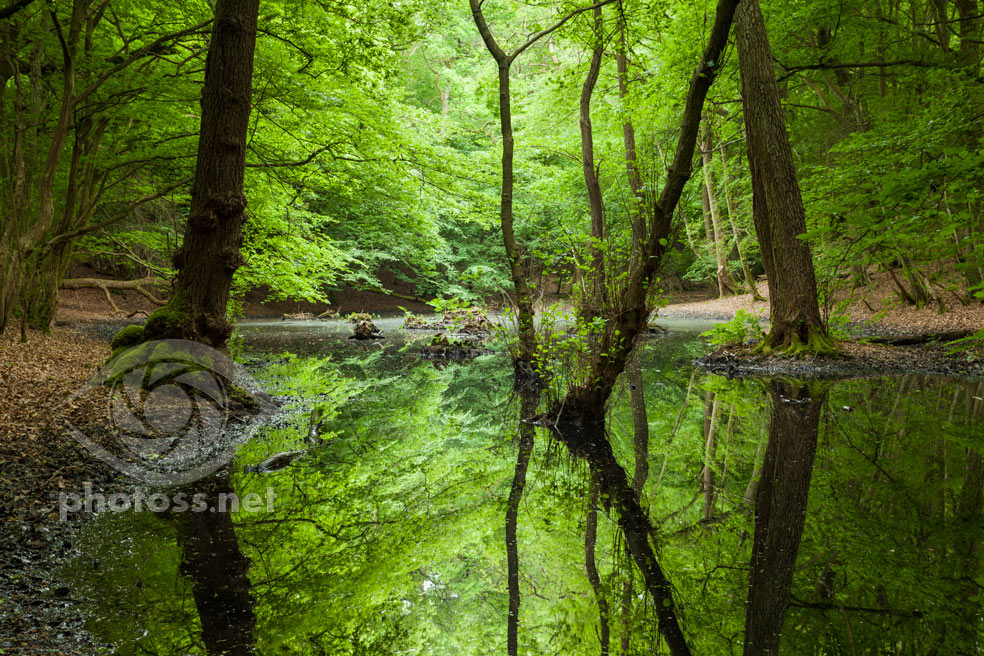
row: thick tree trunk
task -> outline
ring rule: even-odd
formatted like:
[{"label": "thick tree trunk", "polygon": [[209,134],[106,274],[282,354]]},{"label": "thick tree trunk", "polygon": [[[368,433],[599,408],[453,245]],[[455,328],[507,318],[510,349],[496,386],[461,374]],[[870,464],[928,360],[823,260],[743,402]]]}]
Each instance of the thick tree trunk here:
[{"label": "thick tree trunk", "polygon": [[743,0],[736,13],[736,29],[747,145],[753,185],[753,214],[768,277],[771,309],[771,329],[762,346],[767,349],[814,353],[829,351],[833,348],[823,324],[817,299],[817,288],[810,249],[800,236],[806,232],[805,214],[786,129],[786,122],[773,69],[772,54],[758,0]]},{"label": "thick tree trunk", "polygon": [[168,305],[150,316],[144,328],[147,339],[171,338],[191,339],[221,349],[232,332],[226,314],[233,275],[244,261],[240,251],[246,203],[243,187],[248,125],[251,103],[253,62],[258,18],[259,0],[216,0],[215,17],[207,61],[201,102],[202,119],[190,213],[182,246],[173,256],[178,275]]},{"label": "thick tree trunk", "polygon": [[769,384],[772,404],[768,443],[755,502],[755,531],[750,566],[748,599],[746,609],[744,656],[771,656],[778,654],[783,623],[790,598],[790,590],[799,546],[805,521],[807,502],[817,441],[820,414],[826,394],[810,390],[807,385],[773,381]]}]

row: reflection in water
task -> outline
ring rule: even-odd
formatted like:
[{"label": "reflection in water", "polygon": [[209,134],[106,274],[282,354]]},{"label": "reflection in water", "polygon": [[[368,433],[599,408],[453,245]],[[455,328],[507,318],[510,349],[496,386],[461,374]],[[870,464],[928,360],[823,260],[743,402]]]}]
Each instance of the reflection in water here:
[{"label": "reflection in water", "polygon": [[768,383],[771,400],[769,435],[754,503],[755,525],[750,567],[745,627],[744,654],[748,656],[770,655],[778,653],[784,617],[789,603],[791,585],[805,520],[821,410],[827,393],[804,383],[773,380]]},{"label": "reflection in water", "polygon": [[688,656],[691,652],[677,616],[672,587],[657,558],[649,538],[654,532],[648,516],[640,505],[635,493],[630,486],[625,472],[616,459],[603,424],[571,423],[551,426],[555,434],[574,456],[586,460],[592,475],[602,493],[612,505],[626,544],[637,566],[642,573],[647,591],[652,597],[659,623],[659,630],[673,656]]},{"label": "reflection in water", "polygon": [[204,500],[214,512],[188,512],[171,514],[170,518],[174,523],[181,552],[180,571],[192,581],[192,592],[201,624],[203,640],[209,656],[249,656],[253,655],[255,618],[248,574],[250,562],[241,551],[232,520],[231,506],[219,499],[228,499],[233,492],[227,469],[195,484],[195,492],[205,495]]},{"label": "reflection in water", "polygon": [[539,403],[541,391],[537,385],[516,385],[520,400],[519,444],[516,464],[509,495],[505,523],[505,536],[507,560],[508,609],[507,626],[507,655],[514,656],[518,655],[519,615],[521,600],[519,551],[517,535],[519,508],[526,483],[527,472],[535,438],[535,427],[524,420],[533,416]]},{"label": "reflection in water", "polygon": [[[671,335],[647,346],[613,406],[606,431],[585,426],[559,432],[566,449],[530,423],[517,424],[533,407],[512,402],[512,371],[507,358],[485,357],[436,369],[390,338],[367,347],[319,327],[290,334],[274,324],[247,334],[245,355],[259,379],[285,398],[286,416],[240,452],[230,485],[241,495],[275,488],[275,510],[201,517],[203,524],[164,522],[149,514],[103,513],[91,524],[70,571],[73,598],[88,599],[89,627],[113,654],[214,654],[215,627],[241,627],[220,639],[260,654],[553,654],[596,656],[600,650],[602,600],[606,604],[612,654],[672,653],[737,656],[743,652],[790,654],[973,654],[984,646],[982,550],[982,384],[921,377],[837,381],[825,392],[788,383],[728,380],[695,372],[689,364],[698,347],[691,335]],[[324,445],[282,470],[262,475],[241,470],[276,453],[304,449],[313,407],[324,408]],[[592,536],[585,533],[590,477],[598,483]],[[712,419],[717,406],[712,453],[703,423]],[[597,578],[586,575],[591,542]]]}]

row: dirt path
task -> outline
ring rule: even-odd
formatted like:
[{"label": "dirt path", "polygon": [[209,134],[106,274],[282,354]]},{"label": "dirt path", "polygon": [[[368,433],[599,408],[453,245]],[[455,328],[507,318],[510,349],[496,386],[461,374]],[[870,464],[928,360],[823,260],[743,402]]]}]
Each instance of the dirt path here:
[{"label": "dirt path", "polygon": [[[975,332],[984,328],[984,303],[973,302],[964,306],[952,295],[947,300],[946,312],[941,313],[936,305],[919,308],[902,304],[895,296],[889,278],[876,276],[870,286],[850,293],[842,292],[837,302],[844,305],[840,312],[845,315],[851,324],[864,327],[867,334],[887,334],[896,335],[937,333],[959,331]],[[740,309],[768,320],[769,310],[768,301],[754,301],[750,294],[671,304],[659,311],[659,316],[729,321]],[[768,298],[768,292],[763,283],[759,290]]]}]

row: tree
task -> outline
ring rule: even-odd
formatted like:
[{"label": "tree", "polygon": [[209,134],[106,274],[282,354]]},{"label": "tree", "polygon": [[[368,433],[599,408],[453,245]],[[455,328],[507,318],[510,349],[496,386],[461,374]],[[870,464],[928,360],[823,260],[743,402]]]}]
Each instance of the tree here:
[{"label": "tree", "polygon": [[818,353],[832,352],[833,348],[822,319],[817,298],[817,286],[810,248],[801,237],[806,233],[805,213],[787,132],[785,114],[781,104],[772,62],[772,54],[758,0],[747,0],[740,5],[736,17],[737,46],[742,84],[742,100],[747,139],[747,148],[753,188],[753,215],[769,285],[771,313],[771,329],[761,346],[766,350]]},{"label": "tree", "polygon": [[[0,332],[16,312],[22,316],[22,325],[47,330],[54,315],[57,287],[72,259],[78,237],[121,221],[137,208],[164,195],[187,182],[174,166],[162,167],[160,153],[148,152],[162,135],[186,132],[180,114],[164,115],[158,123],[145,119],[149,102],[159,111],[166,89],[172,94],[183,89],[188,75],[170,67],[165,53],[178,48],[193,50],[209,22],[192,11],[165,6],[117,7],[104,3],[95,8],[90,0],[20,5],[24,11],[7,14],[0,23],[0,133],[4,133],[0,155]],[[155,23],[130,30],[130,26],[141,23],[153,11]]]},{"label": "tree", "polygon": [[257,29],[259,0],[216,0],[214,25],[207,62],[201,103],[202,109],[201,130],[191,208],[183,244],[173,257],[178,273],[173,293],[166,306],[149,316],[144,331],[146,339],[177,338],[194,340],[219,348],[223,347],[232,330],[226,315],[233,274],[243,262],[240,250],[246,200],[243,190],[248,127],[251,104],[253,61]]},{"label": "tree", "polygon": [[605,0],[597,4],[572,11],[549,27],[529,36],[523,44],[510,53],[506,52],[494,37],[482,11],[482,0],[469,0],[475,23],[489,52],[497,64],[497,73],[499,88],[498,101],[502,142],[500,210],[500,222],[518,309],[518,350],[513,359],[517,369],[531,373],[536,341],[534,322],[534,309],[529,282],[522,266],[520,246],[515,237],[513,209],[514,167],[514,141],[511,110],[510,73],[511,67],[516,58],[536,42],[554,32],[575,16],[586,11],[598,8],[615,0]]}]

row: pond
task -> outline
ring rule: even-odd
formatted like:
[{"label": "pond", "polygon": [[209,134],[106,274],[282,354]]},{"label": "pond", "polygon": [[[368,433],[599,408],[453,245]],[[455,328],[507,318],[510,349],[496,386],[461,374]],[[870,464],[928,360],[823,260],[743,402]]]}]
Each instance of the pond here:
[{"label": "pond", "polygon": [[[817,383],[726,379],[694,370],[692,359],[706,350],[689,323],[645,343],[615,396],[606,442],[620,467],[617,474],[572,453],[549,429],[518,421],[524,399],[513,391],[511,364],[499,353],[460,363],[424,359],[393,323],[382,324],[388,339],[356,343],[341,323],[245,322],[238,330],[239,357],[270,392],[287,398],[284,413],[239,451],[227,474],[202,484],[207,493],[255,493],[273,504],[232,513],[100,513],[86,528],[78,556],[63,573],[87,602],[88,628],[110,653],[135,654],[305,654],[598,654],[606,637],[612,653],[670,653],[659,632],[654,600],[631,552],[639,534],[626,534],[610,485],[628,488],[652,527],[653,554],[669,583],[679,625],[694,654],[741,654],[746,636],[763,651],[774,635],[775,600],[789,596],[782,627],[781,654],[969,654],[984,651],[984,586],[981,507],[984,384],[914,375]],[[303,449],[314,406],[325,410],[321,444],[279,471],[261,475],[246,468],[275,453]],[[750,594],[756,611],[745,618]]]}]

